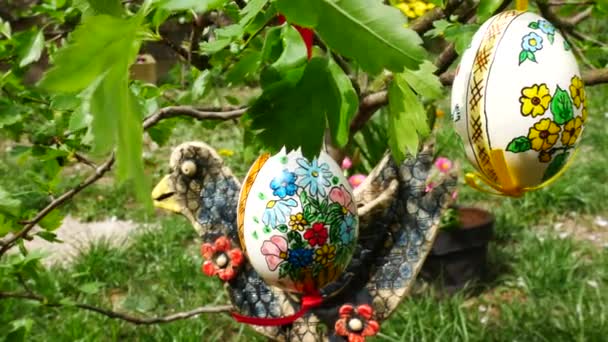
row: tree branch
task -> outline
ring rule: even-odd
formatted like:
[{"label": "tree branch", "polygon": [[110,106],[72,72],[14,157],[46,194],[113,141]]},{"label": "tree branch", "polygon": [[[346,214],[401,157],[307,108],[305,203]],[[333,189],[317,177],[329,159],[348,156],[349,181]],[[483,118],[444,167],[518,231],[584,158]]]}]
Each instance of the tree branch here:
[{"label": "tree branch", "polygon": [[579,6],[590,5],[594,5],[596,1],[583,1],[575,2],[577,1],[559,0],[555,0],[551,1],[547,1],[547,5],[552,6],[557,6],[574,5]]},{"label": "tree branch", "polygon": [[361,99],[358,112],[355,117],[351,123],[350,128],[350,132],[351,136],[361,129],[371,117],[378,109],[387,104],[388,100],[388,92],[385,90],[367,95]]},{"label": "tree branch", "polygon": [[161,42],[170,48],[180,57],[187,62],[189,61],[191,65],[200,70],[207,70],[210,66],[209,61],[209,57],[204,55],[194,54],[191,55],[191,51],[177,44],[166,37],[162,36],[161,38]]},{"label": "tree branch", "polygon": [[[586,70],[582,72],[582,77],[583,81],[586,86],[591,86],[608,83],[608,68],[601,69],[594,69]],[[455,76],[454,72],[446,72],[441,75],[440,79],[443,85],[448,86],[452,85]]]},{"label": "tree branch", "polygon": [[46,303],[47,299],[37,294],[29,293],[0,292],[0,300],[9,298],[26,299],[40,302],[49,307],[62,307],[71,306],[90,311],[112,318],[119,319],[139,325],[147,325],[165,323],[181,320],[196,316],[205,313],[221,313],[233,311],[234,307],[231,305],[205,306],[199,307],[189,311],[180,312],[166,316],[146,318],[136,317],[123,313],[101,308],[87,304],[80,304],[66,305],[59,303]]},{"label": "tree branch", "polygon": [[60,206],[84,189],[94,183],[105,175],[105,173],[109,171],[114,163],[115,158],[113,153],[112,156],[97,169],[94,174],[90,175],[87,179],[75,187],[69,190],[54,200],[44,208],[31,220],[25,223],[24,228],[7,239],[3,240],[0,249],[0,257],[6,253],[9,249],[13,247],[18,240],[25,237],[35,226],[39,222],[54,209]]},{"label": "tree branch", "polygon": [[608,67],[603,69],[595,69],[583,71],[582,76],[585,86],[591,86],[601,84],[608,83]]},{"label": "tree branch", "polygon": [[[112,167],[115,161],[115,157],[113,153],[109,159],[96,169],[95,173],[91,175],[84,181],[75,187],[69,190],[54,200],[44,208],[32,219],[23,223],[25,225],[20,231],[13,235],[0,241],[0,257],[2,257],[8,250],[14,246],[19,239],[25,238],[30,231],[47,215],[53,210],[62,205],[84,189],[94,183],[105,175]],[[144,129],[148,129],[164,119],[180,116],[187,116],[192,117],[198,120],[228,120],[237,118],[241,116],[246,112],[247,108],[242,108],[225,111],[208,111],[200,110],[190,106],[169,106],[161,109],[144,120],[143,125]],[[86,157],[80,156],[86,160]]]},{"label": "tree branch", "polygon": [[165,107],[159,110],[155,113],[149,116],[144,120],[143,125],[144,129],[148,129],[164,119],[181,116],[188,116],[200,120],[217,120],[224,121],[239,118],[246,112],[248,108],[241,108],[225,111],[206,111],[197,109],[191,106],[171,106],[169,107]]},{"label": "tree branch", "polygon": [[585,10],[578,13],[568,18],[564,18],[558,15],[552,10],[550,5],[541,1],[536,1],[539,9],[543,17],[557,27],[567,32],[571,30],[578,24],[582,21],[588,18],[592,13],[593,7],[586,8]]}]

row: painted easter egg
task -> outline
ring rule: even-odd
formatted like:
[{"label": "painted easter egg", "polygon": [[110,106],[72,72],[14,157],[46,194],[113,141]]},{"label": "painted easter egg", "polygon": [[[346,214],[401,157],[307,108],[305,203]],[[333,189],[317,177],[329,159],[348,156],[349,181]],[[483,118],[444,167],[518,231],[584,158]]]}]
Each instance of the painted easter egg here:
[{"label": "painted easter egg", "polygon": [[287,153],[283,150],[274,156],[267,154],[260,156],[248,172],[241,190],[238,208],[238,226],[241,243],[251,264],[267,283],[292,292],[313,293],[335,280],[347,266],[355,249],[358,232],[358,217],[352,189],[336,162],[327,154],[323,152],[316,158],[309,160],[298,150]]},{"label": "painted easter egg", "polygon": [[493,17],[483,24],[474,36],[470,46],[463,55],[452,88],[452,117],[455,122],[456,130],[463,140],[468,159],[479,172],[479,178],[502,193],[516,196],[545,185],[558,176],[572,155],[581,135],[587,116],[585,91],[577,63],[568,43],[551,23],[536,14],[516,11],[507,11]]}]

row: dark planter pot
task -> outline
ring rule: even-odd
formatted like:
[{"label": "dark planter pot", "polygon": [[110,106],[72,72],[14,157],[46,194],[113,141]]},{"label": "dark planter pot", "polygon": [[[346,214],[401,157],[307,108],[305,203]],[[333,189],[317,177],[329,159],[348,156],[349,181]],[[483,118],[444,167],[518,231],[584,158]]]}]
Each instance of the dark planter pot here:
[{"label": "dark planter pot", "polygon": [[438,282],[444,292],[451,294],[461,289],[468,283],[473,283],[482,278],[486,271],[487,251],[487,246],[493,235],[494,218],[492,214],[481,209],[463,207],[458,209],[462,227],[449,230],[440,229],[432,248],[421,270],[422,279]]}]

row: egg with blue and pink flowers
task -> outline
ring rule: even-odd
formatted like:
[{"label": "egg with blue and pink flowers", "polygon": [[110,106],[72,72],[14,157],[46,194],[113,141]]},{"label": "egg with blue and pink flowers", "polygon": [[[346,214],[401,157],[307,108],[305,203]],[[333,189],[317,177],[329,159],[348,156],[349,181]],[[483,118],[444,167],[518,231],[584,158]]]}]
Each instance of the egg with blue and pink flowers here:
[{"label": "egg with blue and pink flowers", "polygon": [[352,189],[338,164],[324,151],[313,159],[305,158],[299,150],[288,152],[284,149],[275,155],[265,154],[258,158],[248,172],[241,190],[238,207],[238,218],[239,238],[251,265],[267,283],[291,292],[306,294],[314,293],[339,277],[349,263],[355,249],[358,236],[358,217]]}]

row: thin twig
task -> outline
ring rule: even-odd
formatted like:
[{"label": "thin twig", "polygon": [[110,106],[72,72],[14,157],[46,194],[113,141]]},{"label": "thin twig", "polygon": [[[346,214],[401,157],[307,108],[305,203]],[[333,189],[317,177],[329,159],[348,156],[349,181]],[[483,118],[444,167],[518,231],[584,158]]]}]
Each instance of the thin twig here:
[{"label": "thin twig", "polygon": [[49,307],[68,307],[73,306],[82,309],[95,312],[108,317],[122,320],[139,325],[147,325],[165,323],[181,320],[196,316],[205,313],[222,313],[234,311],[233,305],[204,306],[196,308],[192,310],[177,313],[165,316],[146,318],[137,317],[118,312],[97,307],[92,305],[79,303],[77,304],[66,305],[59,303],[46,303],[47,299],[39,295],[30,293],[0,292],[0,299],[12,298],[27,299],[37,301],[43,303]]},{"label": "thin twig", "polygon": [[[604,68],[602,69],[594,69],[586,70],[582,72],[582,80],[586,86],[590,86],[608,83],[608,68]],[[446,72],[441,75],[440,79],[443,85],[448,86],[452,85],[454,79],[455,73],[453,72]]]},{"label": "thin twig", "polygon": [[7,239],[4,240],[0,249],[0,257],[6,253],[19,239],[25,237],[35,226],[38,223],[53,210],[72,198],[78,193],[104,176],[106,172],[110,170],[115,160],[114,153],[112,156],[98,168],[95,173],[90,176],[84,181],[75,187],[62,194],[39,212],[33,219],[26,222],[24,227],[18,232]]},{"label": "thin twig", "polygon": [[568,18],[564,18],[555,13],[548,4],[541,1],[536,1],[537,4],[542,16],[558,28],[564,31],[569,31],[582,21],[590,17],[593,11],[593,7],[586,8],[585,10],[578,13]]},{"label": "thin twig", "polygon": [[603,47],[607,47],[608,43],[603,42],[580,32],[574,29],[572,29],[569,33],[575,38],[581,41],[584,41],[589,42],[597,46]]},{"label": "thin twig", "polygon": [[196,54],[191,56],[189,50],[177,44],[166,37],[162,36],[161,38],[161,42],[172,49],[179,57],[186,61],[190,61],[192,66],[200,70],[205,70],[210,67],[209,60],[209,56],[207,56]]},{"label": "thin twig", "polygon": [[355,117],[351,123],[350,128],[350,132],[351,136],[353,135],[361,129],[378,109],[387,104],[388,100],[388,92],[385,90],[367,95],[360,100],[359,110]]},{"label": "thin twig", "polygon": [[147,129],[156,124],[161,120],[179,116],[185,116],[192,117],[198,120],[220,120],[224,121],[239,118],[246,112],[248,108],[242,108],[225,111],[206,111],[197,109],[191,106],[169,106],[171,107],[166,107],[159,110],[145,119],[143,125],[144,129]]},{"label": "thin twig", "polygon": [[578,6],[593,5],[595,4],[595,1],[578,1],[580,2],[565,0],[552,0],[554,1],[549,1],[548,0],[547,5],[552,6],[557,6],[574,5]]},{"label": "thin twig", "polygon": [[[115,161],[115,157],[113,153],[109,159],[96,169],[95,173],[90,176],[83,182],[74,188],[69,190],[54,200],[44,208],[32,219],[22,223],[26,225],[20,231],[13,235],[0,241],[0,257],[4,255],[9,249],[13,247],[18,240],[25,237],[41,220],[53,210],[72,198],[81,191],[103,177],[112,167]],[[148,129],[164,119],[179,116],[187,116],[192,117],[198,120],[228,120],[237,118],[241,116],[246,112],[247,108],[242,108],[225,111],[203,111],[190,106],[173,106],[160,109],[155,113],[144,120],[143,125],[144,129]]]},{"label": "thin twig", "polygon": [[93,162],[83,155],[77,152],[74,152],[73,154],[77,161],[86,165],[94,169],[97,169],[97,165]]}]

